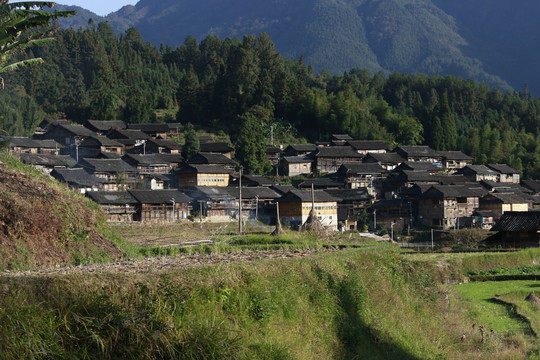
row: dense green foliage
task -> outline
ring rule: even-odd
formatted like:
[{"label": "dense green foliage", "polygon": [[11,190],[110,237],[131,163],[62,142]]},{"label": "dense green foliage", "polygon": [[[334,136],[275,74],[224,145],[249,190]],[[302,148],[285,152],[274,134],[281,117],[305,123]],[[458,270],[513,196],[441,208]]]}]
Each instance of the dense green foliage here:
[{"label": "dense green foliage", "polygon": [[[316,74],[300,60],[289,61],[282,58],[267,35],[247,36],[241,41],[210,36],[199,43],[193,38],[187,38],[184,46],[175,49],[163,45],[159,50],[142,40],[141,35],[133,28],[117,39],[107,24],[101,22],[96,29],[59,31],[57,42],[33,50],[33,54],[41,56],[47,61],[43,67],[25,70],[13,75],[10,84],[21,84],[15,100],[12,91],[0,95],[0,101],[20,109],[4,116],[2,126],[14,135],[28,134],[44,115],[70,118],[81,123],[89,118],[108,119],[120,118],[138,122],[155,121],[155,110],[179,107],[177,119],[184,123],[190,122],[198,127],[228,133],[233,141],[240,139],[239,125],[248,113],[256,117],[269,141],[270,125],[274,126],[276,137],[280,131],[292,132],[310,141],[327,140],[332,133],[348,133],[359,139],[382,139],[391,144],[426,144],[440,150],[461,150],[475,157],[478,163],[507,163],[524,172],[525,177],[540,177],[540,100],[527,93],[505,93],[482,84],[452,76],[447,77],[393,73],[388,78],[379,73],[372,75],[367,70],[355,69],[340,76],[332,76],[327,72]],[[22,113],[33,114],[21,123]],[[262,141],[258,134],[253,140]]]}]

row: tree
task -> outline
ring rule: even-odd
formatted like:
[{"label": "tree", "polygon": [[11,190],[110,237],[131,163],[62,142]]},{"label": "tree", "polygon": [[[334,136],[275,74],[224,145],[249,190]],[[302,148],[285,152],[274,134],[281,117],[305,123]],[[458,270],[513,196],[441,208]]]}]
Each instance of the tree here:
[{"label": "tree", "polygon": [[[52,37],[46,37],[52,32],[50,27],[43,29],[43,26],[49,25],[51,21],[61,17],[68,17],[74,15],[76,11],[49,12],[42,10],[45,7],[54,7],[54,2],[35,1],[9,4],[7,0],[0,0],[0,73],[16,70],[22,67],[43,62],[41,58],[28,59],[12,63],[10,61],[13,55],[29,47],[41,45],[54,40]],[[3,88],[3,79],[0,77],[0,88]]]},{"label": "tree", "polygon": [[236,158],[244,167],[247,174],[265,174],[271,170],[271,166],[266,154],[266,141],[260,119],[250,112],[246,112],[238,117],[239,128],[237,138],[235,139],[236,151]]},{"label": "tree", "polygon": [[192,124],[189,123],[185,126],[184,131],[185,143],[183,149],[184,156],[188,158],[197,154],[200,150],[200,145],[198,136]]}]

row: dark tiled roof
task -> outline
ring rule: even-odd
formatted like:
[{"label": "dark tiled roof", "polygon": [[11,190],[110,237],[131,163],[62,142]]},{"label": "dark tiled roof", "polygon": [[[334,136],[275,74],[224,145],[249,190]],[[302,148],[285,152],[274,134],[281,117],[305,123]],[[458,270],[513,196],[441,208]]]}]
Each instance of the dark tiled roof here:
[{"label": "dark tiled roof", "polygon": [[302,189],[311,188],[312,184],[315,189],[334,187],[333,188],[343,187],[345,183],[338,181],[336,181],[330,178],[314,178],[312,179],[308,179],[298,184],[298,188]]},{"label": "dark tiled roof", "polygon": [[90,191],[86,192],[86,196],[90,198],[97,203],[103,205],[118,205],[133,204],[137,204],[137,200],[127,191]]},{"label": "dark tiled roof", "polygon": [[395,152],[402,152],[408,156],[417,157],[440,157],[439,153],[435,150],[432,149],[428,146],[398,146],[400,147],[396,148]]},{"label": "dark tiled roof", "polygon": [[347,144],[354,148],[356,150],[364,150],[368,151],[373,150],[389,150],[388,146],[384,141],[378,140],[349,140],[351,141],[347,141]]},{"label": "dark tiled roof", "polygon": [[402,181],[412,182],[417,181],[422,181],[426,182],[427,181],[431,182],[438,183],[439,180],[433,175],[426,171],[421,171],[403,170],[399,175],[392,177],[393,180]]},{"label": "dark tiled roof", "polygon": [[147,140],[151,138],[147,135],[147,134],[140,130],[136,129],[115,129],[108,133],[107,137],[117,140],[117,141],[122,140],[133,140],[131,141],[140,140]]},{"label": "dark tiled roof", "polygon": [[290,164],[293,163],[306,163],[313,162],[313,159],[309,156],[287,156],[283,157],[283,159],[285,162]]},{"label": "dark tiled roof", "polygon": [[314,144],[290,144],[286,150],[285,148],[286,153],[289,148],[296,152],[311,152],[317,150],[317,146]]},{"label": "dark tiled roof", "polygon": [[433,185],[432,188],[423,193],[420,197],[429,198],[437,198],[441,195],[444,197],[456,198],[461,197],[480,197],[484,196],[488,192],[484,189],[480,188],[474,188],[463,185]]},{"label": "dark tiled roof", "polygon": [[93,143],[98,145],[101,146],[122,147],[124,147],[124,145],[114,140],[108,138],[104,136],[94,135],[89,137],[88,137],[84,140],[81,142],[81,146],[84,147],[89,145]]},{"label": "dark tiled roof", "polygon": [[282,151],[279,147],[273,146],[267,146],[266,150],[266,154],[277,154],[282,152]]},{"label": "dark tiled roof", "polygon": [[462,174],[460,173],[466,174],[470,173],[484,175],[496,175],[498,172],[492,169],[491,169],[484,165],[468,165],[463,168],[457,171],[457,173]]},{"label": "dark tiled roof", "polygon": [[119,154],[111,152],[100,152],[97,156],[96,158],[101,159],[119,159],[123,156]]},{"label": "dark tiled roof", "polygon": [[487,164],[487,168],[488,167],[502,174],[518,174],[522,172],[520,171],[515,169],[506,164]]},{"label": "dark tiled roof", "polygon": [[[291,190],[278,199],[279,202],[295,202],[299,201],[304,202],[312,202],[312,190]],[[337,199],[326,192],[322,190],[314,190],[313,193],[315,202],[337,202]]]},{"label": "dark tiled roof", "polygon": [[107,131],[113,128],[120,129],[125,129],[126,125],[124,121],[116,120],[88,120],[86,124],[84,125],[87,127],[92,127],[100,131]]},{"label": "dark tiled roof", "polygon": [[200,152],[203,153],[225,153],[232,152],[234,149],[224,142],[208,142],[206,143],[201,143],[200,146]]},{"label": "dark tiled roof", "polygon": [[509,192],[501,193],[496,192],[494,193],[490,193],[481,198],[483,199],[482,200],[487,202],[492,201],[494,201],[498,203],[511,204],[519,204],[528,203],[528,200],[518,193],[507,193]]},{"label": "dark tiled roof", "polygon": [[505,212],[497,223],[493,227],[490,231],[499,231],[522,232],[536,232],[540,231],[540,211],[532,211],[530,212]]},{"label": "dark tiled roof", "polygon": [[396,153],[368,153],[364,159],[367,160],[367,159],[371,159],[382,164],[399,164],[406,160],[398,154]]},{"label": "dark tiled roof", "polygon": [[137,169],[131,166],[121,159],[102,159],[84,158],[82,165],[84,168],[98,172],[109,172],[113,173],[120,172],[137,172]]},{"label": "dark tiled roof", "polygon": [[58,126],[75,135],[75,136],[88,137],[97,135],[96,133],[92,131],[81,125],[76,125],[60,123]]},{"label": "dark tiled roof", "polygon": [[446,175],[438,174],[432,176],[442,185],[458,185],[468,183],[470,183],[470,180],[466,177],[462,175]]},{"label": "dark tiled roof", "polygon": [[35,139],[34,141],[37,143],[39,148],[55,149],[59,149],[63,148],[63,145],[52,139],[40,140]]},{"label": "dark tiled roof", "polygon": [[319,147],[314,156],[317,158],[356,158],[360,159],[364,157],[364,155],[360,154],[351,147],[349,146],[332,146],[328,147]]},{"label": "dark tiled roof", "polygon": [[271,186],[275,184],[276,182],[264,176],[260,175],[252,175],[244,174],[242,178],[243,184],[247,184],[249,183],[255,186]]},{"label": "dark tiled roof", "polygon": [[439,153],[442,157],[443,159],[450,160],[466,160],[470,161],[474,160],[474,158],[463,153],[464,152],[458,151],[439,151]]},{"label": "dark tiled roof", "polygon": [[231,165],[238,165],[236,161],[228,158],[220,153],[199,153],[188,161],[189,164],[210,164]]},{"label": "dark tiled roof", "polygon": [[370,200],[373,198],[368,192],[366,188],[360,188],[356,189],[333,189],[323,190],[332,196],[340,201],[365,201]]},{"label": "dark tiled roof", "polygon": [[170,131],[170,130],[169,126],[165,123],[140,123],[142,124],[135,123],[126,124],[128,129],[140,130],[148,134],[162,133],[166,133]]},{"label": "dark tiled roof", "polygon": [[437,166],[432,163],[428,162],[420,161],[414,162],[416,161],[405,161],[399,165],[394,171],[409,170],[417,171],[438,172],[442,172],[443,170],[441,167]]},{"label": "dark tiled roof", "polygon": [[150,165],[161,164],[170,164],[175,163],[177,164],[185,162],[181,154],[164,154],[154,153],[152,154],[127,154],[123,157],[128,162],[134,164]]},{"label": "dark tiled roof", "polygon": [[209,142],[213,142],[214,140],[212,136],[210,135],[200,135],[199,137],[199,141],[201,144],[204,143]]},{"label": "dark tiled roof", "polygon": [[221,187],[202,186],[198,187],[194,187],[189,189],[187,193],[190,197],[196,200],[211,200],[215,201],[226,200],[233,200],[234,198],[229,192],[226,187]]},{"label": "dark tiled roof", "polygon": [[152,139],[147,141],[148,144],[154,144],[159,147],[162,147],[173,150],[182,150],[182,146],[174,142],[175,141],[160,139]]},{"label": "dark tiled roof", "polygon": [[178,171],[178,173],[188,173],[211,174],[231,174],[235,171],[232,169],[225,169],[222,165],[202,164],[187,164]]},{"label": "dark tiled roof", "polygon": [[503,190],[501,191],[509,190],[523,192],[528,190],[519,184],[515,183],[496,182],[491,180],[481,180],[479,183],[484,187],[489,190],[491,191],[496,190]]},{"label": "dark tiled roof", "polygon": [[73,161],[71,157],[66,155],[60,155],[40,154],[24,153],[19,155],[20,159],[23,163],[27,164],[43,166],[58,166],[62,167],[65,166],[67,167],[71,165]]},{"label": "dark tiled roof", "polygon": [[346,175],[350,174],[361,175],[375,175],[384,173],[386,170],[377,163],[345,163],[340,166],[337,172],[339,174]]},{"label": "dark tiled roof", "polygon": [[[254,199],[257,197],[260,199],[276,199],[281,196],[273,190],[267,187],[242,187],[242,199]],[[234,198],[239,198],[239,187],[226,187],[228,193]]]},{"label": "dark tiled roof", "polygon": [[10,146],[13,147],[38,148],[37,140],[32,139],[25,137],[12,137],[11,139]]},{"label": "dark tiled roof", "polygon": [[184,126],[182,124],[178,122],[173,122],[175,123],[169,123],[165,124],[169,127],[170,130],[175,130],[180,129]]},{"label": "dark tiled roof", "polygon": [[292,190],[296,190],[296,188],[292,185],[273,185],[272,188],[280,194],[284,194]]},{"label": "dark tiled roof", "polygon": [[540,193],[540,180],[522,180],[521,182],[523,185],[524,186],[529,189],[536,193]]},{"label": "dark tiled roof", "polygon": [[139,203],[144,204],[172,204],[172,199],[174,199],[176,203],[188,203],[192,201],[190,197],[176,189],[172,189],[168,190],[127,190]]},{"label": "dark tiled roof", "polygon": [[67,183],[71,185],[84,186],[96,186],[104,182],[104,180],[88,174],[84,169],[80,168],[67,168],[65,169],[56,169],[51,172],[51,176],[55,178],[60,181]]},{"label": "dark tiled roof", "polygon": [[333,134],[331,138],[331,140],[340,140],[344,141],[353,140],[353,138],[348,134]]}]

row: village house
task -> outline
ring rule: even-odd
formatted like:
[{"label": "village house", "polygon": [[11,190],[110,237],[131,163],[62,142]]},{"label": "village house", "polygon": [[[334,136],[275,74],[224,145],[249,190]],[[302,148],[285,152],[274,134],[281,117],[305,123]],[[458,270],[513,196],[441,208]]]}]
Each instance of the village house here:
[{"label": "village house", "polygon": [[448,172],[452,173],[459,169],[460,169],[468,165],[472,165],[474,158],[465,154],[460,151],[439,151],[439,153],[442,157],[442,165]]},{"label": "village house", "polygon": [[104,186],[104,180],[92,175],[88,174],[88,172],[81,168],[58,168],[53,170],[50,174],[53,178],[65,183],[72,189],[83,194],[90,191],[94,191],[103,190]]},{"label": "village house", "polygon": [[173,184],[177,184],[177,180],[173,181],[177,175],[171,173],[168,177],[166,174],[149,174],[144,176],[142,180],[146,183],[145,188],[149,190],[161,190],[173,188],[178,187]]},{"label": "village house", "polygon": [[409,161],[404,161],[392,171],[396,173],[404,171],[404,170],[411,171],[419,171],[426,172],[430,174],[436,174],[441,173],[445,170],[440,166],[438,166],[431,162],[417,161],[413,162]]},{"label": "village house", "polygon": [[[243,174],[242,177],[242,187],[269,187],[276,184],[276,181],[270,179],[266,177],[261,175],[257,175]],[[239,187],[239,178],[235,176],[234,180],[231,181],[229,186],[234,187]]]},{"label": "village house", "polygon": [[297,186],[297,188],[302,189],[312,189],[310,188],[319,189],[340,189],[344,187],[344,183],[343,182],[330,177],[322,177],[318,178],[307,179],[301,182]]},{"label": "village house", "polygon": [[167,139],[167,135],[171,132],[171,128],[165,123],[127,123],[127,129],[132,130],[139,130],[143,132],[151,138],[156,139],[160,138],[163,139]]},{"label": "village house", "polygon": [[163,154],[181,154],[183,147],[175,142],[170,140],[158,139],[151,139],[146,141],[145,148],[145,153],[148,154],[154,153]]},{"label": "village house", "polygon": [[119,120],[88,120],[82,125],[84,126],[93,132],[97,133],[99,135],[104,135],[111,130],[120,130],[126,128],[126,122]]},{"label": "village house", "polygon": [[371,229],[373,230],[382,226],[390,232],[393,226],[394,230],[404,231],[412,223],[413,217],[411,202],[404,199],[384,199],[374,202],[370,209],[370,214],[372,221]]},{"label": "village house", "polygon": [[418,199],[418,208],[419,220],[426,225],[446,229],[463,226],[467,223],[472,223],[472,213],[479,208],[479,198],[486,194],[485,189],[476,188],[472,188],[462,185],[433,185],[430,189],[424,192]]},{"label": "village house", "polygon": [[280,155],[282,151],[279,147],[273,146],[267,146],[266,149],[266,155],[273,167],[279,164],[280,156]]},{"label": "village house", "polygon": [[136,208],[139,202],[127,191],[90,191],[85,194],[100,206],[106,215],[106,220],[109,222],[130,222],[134,221],[134,216],[136,213]]},{"label": "village house", "polygon": [[330,142],[331,146],[342,146],[346,145],[347,141],[354,140],[349,134],[333,134],[331,137]]},{"label": "village house", "polygon": [[282,166],[285,176],[296,176],[306,174],[310,174],[312,171],[312,165],[313,161],[310,156],[283,156],[282,159]]},{"label": "village house", "polygon": [[372,152],[366,154],[362,161],[364,163],[376,163],[380,165],[384,169],[387,171],[393,170],[402,163],[405,159],[396,153],[370,153]]},{"label": "village house", "polygon": [[203,216],[205,221],[212,222],[229,222],[237,218],[238,210],[238,206],[236,198],[229,193],[228,189],[224,187],[205,186],[203,187],[193,187],[186,190],[187,195],[194,199],[192,203],[193,208],[193,212]]},{"label": "village house", "polygon": [[284,150],[283,154],[284,156],[293,157],[304,157],[308,155],[317,150],[317,146],[314,144],[292,144],[288,146]]},{"label": "village house", "polygon": [[498,174],[497,181],[503,183],[515,183],[520,184],[520,177],[521,171],[514,169],[506,164],[487,164],[487,167],[497,172]]},{"label": "village house", "polygon": [[221,165],[195,164],[187,164],[177,171],[178,177],[178,185],[182,188],[186,188],[200,186],[223,187],[227,187],[229,184],[230,178],[234,171],[233,169],[226,168]]},{"label": "village house", "polygon": [[63,146],[57,142],[53,140],[44,140],[32,139],[25,137],[10,137],[10,152],[15,153],[24,153],[45,154],[58,155]]},{"label": "village house", "polygon": [[344,184],[344,188],[349,189],[367,188],[370,195],[375,196],[381,191],[383,182],[386,177],[386,172],[378,163],[345,163],[340,166],[335,175],[335,177],[341,180]]},{"label": "village house", "polygon": [[327,229],[337,231],[338,227],[337,200],[325,191],[321,190],[310,191],[308,190],[292,190],[287,193],[277,200],[279,208],[280,220],[293,226],[301,226],[306,222],[313,207],[315,214],[323,226]]},{"label": "village house", "polygon": [[[280,195],[268,187],[242,187],[242,213],[243,219],[248,220],[248,219],[265,220],[265,222],[270,223],[272,218],[274,221],[276,217],[275,206],[275,202],[282,195]],[[240,187],[228,187],[226,190],[235,201],[234,206],[238,207],[240,196]]]},{"label": "village house", "polygon": [[479,210],[491,211],[493,215],[494,220],[497,221],[505,212],[512,211],[519,211],[524,212],[529,210],[529,201],[520,195],[515,193],[493,192],[486,195],[480,198],[479,205]]},{"label": "village house", "polygon": [[200,152],[203,153],[217,153],[221,154],[230,159],[232,158],[232,152],[235,150],[225,142],[207,142],[205,143],[201,143],[200,146]]},{"label": "village house", "polygon": [[235,169],[236,166],[238,166],[238,163],[222,154],[216,153],[199,153],[188,160],[189,165],[212,165],[221,167],[225,169]]},{"label": "village house", "polygon": [[131,129],[113,129],[107,132],[107,137],[116,141],[124,145],[126,151],[130,152],[141,153],[145,153],[145,148],[146,142],[151,138],[147,134],[139,130]]},{"label": "village house", "polygon": [[44,134],[48,131],[54,126],[58,125],[59,124],[70,124],[69,120],[63,119],[58,119],[54,120],[50,119],[45,119],[39,123],[34,132],[33,137],[37,139],[42,139],[42,135]]},{"label": "village house", "polygon": [[77,150],[76,156],[80,158],[92,157],[96,157],[100,153],[114,153],[120,155],[122,155],[125,150],[125,146],[117,141],[110,139],[104,136],[93,135],[82,140]]},{"label": "village house", "polygon": [[389,150],[388,146],[384,141],[378,140],[350,140],[345,143],[350,146],[360,154],[365,155],[369,153],[385,153]]},{"label": "village house", "polygon": [[129,192],[137,201],[137,210],[134,216],[134,221],[149,222],[173,222],[186,219],[190,214],[190,204],[193,200],[182,192],[177,189],[169,190],[129,190]]},{"label": "village house", "polygon": [[361,211],[370,207],[373,197],[369,194],[368,189],[364,187],[365,188],[347,189],[333,189],[325,190],[326,192],[337,200],[338,212],[338,224],[341,229],[346,230],[358,230],[357,224],[359,215]]},{"label": "village house", "polygon": [[437,151],[432,149],[428,146],[399,146],[393,151],[405,159],[405,161],[420,161],[429,162],[437,164],[442,165],[442,156]]},{"label": "village house", "polygon": [[184,163],[183,157],[179,154],[165,154],[154,153],[150,154],[126,154],[122,159],[127,163],[136,168],[138,173],[141,175],[166,174],[171,173],[174,169],[179,167],[179,165]]},{"label": "village house", "polygon": [[17,155],[22,163],[32,165],[45,174],[49,174],[55,169],[64,169],[74,164],[74,160],[70,156],[64,155],[39,154],[29,153],[22,153]]},{"label": "village house", "polygon": [[484,165],[468,165],[460,169],[455,174],[466,176],[471,182],[479,182],[483,180],[493,181],[497,182],[499,177],[499,173],[495,170],[491,169]]},{"label": "village house", "polygon": [[343,163],[351,163],[356,162],[361,163],[363,156],[357,152],[350,146],[332,146],[330,147],[326,147],[318,148],[314,154],[315,164],[315,170],[320,173],[335,173]]},{"label": "village house", "polygon": [[80,143],[85,139],[92,136],[98,135],[85,127],[81,125],[75,125],[63,123],[58,123],[58,124],[50,126],[48,131],[44,134],[40,136],[40,140],[54,140],[59,143],[66,146],[70,145],[73,146]]},{"label": "village house", "polygon": [[491,231],[497,231],[498,233],[486,239],[486,243],[492,246],[500,246],[508,248],[540,247],[540,211],[532,211],[530,212],[506,212],[492,228]]},{"label": "village house", "polygon": [[534,195],[540,195],[540,180],[521,180],[520,183],[521,184],[523,188],[528,189],[531,194]]},{"label": "village house", "polygon": [[101,179],[104,180],[104,190],[109,191],[114,191],[132,189],[136,186],[137,178],[137,169],[136,169],[125,162],[121,159],[100,159],[86,158],[77,165],[86,170],[89,174],[92,174]]}]

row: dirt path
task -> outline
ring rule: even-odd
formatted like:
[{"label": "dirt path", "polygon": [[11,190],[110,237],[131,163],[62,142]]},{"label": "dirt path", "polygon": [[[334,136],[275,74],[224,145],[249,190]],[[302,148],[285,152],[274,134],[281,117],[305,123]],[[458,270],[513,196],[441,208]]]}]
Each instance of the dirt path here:
[{"label": "dirt path", "polygon": [[[252,261],[269,258],[272,259],[298,258],[313,255],[318,252],[314,250],[287,250],[265,251],[255,251],[236,253],[228,253],[205,255],[201,254],[183,255],[179,255],[175,257],[151,257],[140,260],[128,260],[102,264],[94,264],[82,266],[53,268],[27,271],[7,271],[0,273],[0,277],[15,277],[38,276],[64,275],[79,274],[108,273],[145,273],[163,271],[176,268],[186,268],[196,266],[214,264]],[[323,250],[326,251],[336,251],[334,250]]]}]

